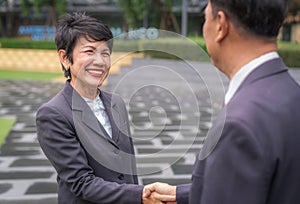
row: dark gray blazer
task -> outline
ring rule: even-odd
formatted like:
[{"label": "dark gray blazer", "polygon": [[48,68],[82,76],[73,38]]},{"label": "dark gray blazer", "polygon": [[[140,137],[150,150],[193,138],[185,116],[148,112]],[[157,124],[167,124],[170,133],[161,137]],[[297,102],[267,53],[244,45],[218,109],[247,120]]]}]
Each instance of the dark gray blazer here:
[{"label": "dark gray blazer", "polygon": [[195,164],[192,176],[192,185],[180,185],[177,190],[178,203],[187,203],[189,196],[189,203],[194,204],[289,204],[300,203],[300,89],[299,85],[292,79],[280,58],[265,63],[252,72],[245,80],[226,107],[222,109],[213,126]]},{"label": "dark gray blazer", "polygon": [[133,145],[129,129],[128,114],[124,102],[119,96],[103,91],[102,90],[100,95],[105,107],[112,126],[112,140],[107,134],[87,104],[82,98],[70,85],[68,80],[63,89],[53,98],[47,103],[41,106],[37,112],[36,122],[38,139],[43,151],[54,167],[57,171],[58,193],[58,200],[60,204],[67,204],[78,203],[82,204],[101,203],[141,203],[143,186],[133,185],[137,183],[136,168]]}]

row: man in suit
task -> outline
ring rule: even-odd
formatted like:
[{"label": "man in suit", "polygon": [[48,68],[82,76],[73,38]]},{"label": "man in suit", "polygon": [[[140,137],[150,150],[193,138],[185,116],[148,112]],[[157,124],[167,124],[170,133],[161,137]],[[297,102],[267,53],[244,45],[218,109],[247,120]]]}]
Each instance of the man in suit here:
[{"label": "man in suit", "polygon": [[209,0],[205,12],[205,21],[203,32],[208,52],[214,65],[230,79],[229,87],[225,97],[225,106],[220,112],[208,134],[207,138],[195,164],[192,175],[192,184],[173,186],[157,183],[149,187],[148,191],[176,195],[177,203],[226,204],[291,204],[300,203],[300,115],[300,87],[290,75],[287,68],[277,53],[276,37],[284,19],[287,8],[287,0]]},{"label": "man in suit", "polygon": [[[61,20],[57,29],[55,40],[60,61],[67,80],[62,90],[48,102],[38,109],[36,119],[38,140],[45,154],[57,171],[58,193],[58,203],[62,204],[123,203],[162,203],[152,198],[142,198],[144,186],[138,184],[134,151],[132,139],[130,133],[128,117],[125,105],[122,99],[117,95],[104,91],[99,88],[108,75],[110,66],[110,57],[112,49],[112,34],[108,27],[96,19],[81,13],[66,14]],[[174,200],[175,196],[169,196],[170,200]]]}]

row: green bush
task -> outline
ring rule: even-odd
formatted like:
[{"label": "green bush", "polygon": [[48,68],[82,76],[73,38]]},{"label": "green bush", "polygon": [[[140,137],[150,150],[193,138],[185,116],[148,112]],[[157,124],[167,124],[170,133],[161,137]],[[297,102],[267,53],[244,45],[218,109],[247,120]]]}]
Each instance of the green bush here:
[{"label": "green bush", "polygon": [[10,48],[29,49],[52,49],[50,50],[56,49],[56,45],[55,45],[54,41],[34,41],[30,39],[12,38],[1,38],[0,41],[0,48]]},{"label": "green bush", "polygon": [[279,43],[278,41],[278,52],[279,54],[283,59],[287,66],[292,68],[295,67],[300,68],[300,45],[295,43],[288,42],[284,42],[280,41]]},{"label": "green bush", "polygon": [[279,54],[283,59],[285,63],[288,67],[295,68],[300,68],[300,50],[288,50],[280,49],[279,52]]},{"label": "green bush", "polygon": [[209,59],[205,51],[202,46],[193,41],[188,39],[178,38],[160,38],[162,39],[154,40],[141,40],[139,44],[140,44],[140,50],[145,53],[146,56],[149,56],[155,58],[156,58],[179,59],[197,61],[201,60],[202,61],[209,61]]},{"label": "green bush", "polygon": [[139,48],[138,41],[132,40],[126,40],[116,39],[118,40],[114,40],[113,45],[113,52],[134,52],[138,51]]}]

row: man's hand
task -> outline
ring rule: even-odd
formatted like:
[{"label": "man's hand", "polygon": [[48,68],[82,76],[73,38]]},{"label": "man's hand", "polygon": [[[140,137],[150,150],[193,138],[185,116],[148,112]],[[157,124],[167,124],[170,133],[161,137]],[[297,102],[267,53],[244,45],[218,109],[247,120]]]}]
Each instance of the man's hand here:
[{"label": "man's hand", "polygon": [[143,202],[144,204],[149,203],[170,203],[168,204],[176,203],[176,186],[174,186],[168,185],[170,184],[155,182],[157,183],[150,184],[145,186],[143,190]]}]

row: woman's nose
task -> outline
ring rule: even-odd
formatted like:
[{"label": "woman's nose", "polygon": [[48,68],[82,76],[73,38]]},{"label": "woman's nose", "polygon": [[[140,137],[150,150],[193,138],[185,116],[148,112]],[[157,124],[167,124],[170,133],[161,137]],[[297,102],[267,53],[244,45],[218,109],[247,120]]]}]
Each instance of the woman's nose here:
[{"label": "woman's nose", "polygon": [[104,64],[105,62],[105,61],[101,53],[97,52],[96,51],[93,57],[94,58],[93,62],[94,60],[94,63],[100,64]]}]

